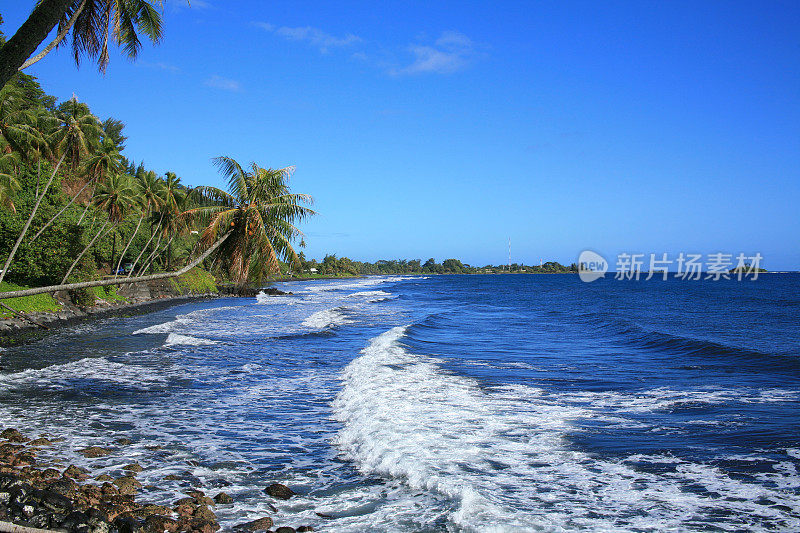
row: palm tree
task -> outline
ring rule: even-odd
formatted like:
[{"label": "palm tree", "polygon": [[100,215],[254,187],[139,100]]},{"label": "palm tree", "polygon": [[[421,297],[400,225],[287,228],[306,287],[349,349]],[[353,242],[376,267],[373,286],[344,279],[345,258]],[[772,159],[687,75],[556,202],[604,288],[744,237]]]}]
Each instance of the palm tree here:
[{"label": "palm tree", "polygon": [[[122,166],[122,157],[113,141],[105,137],[98,147],[86,161],[84,166],[86,179],[86,183],[72,196],[67,204],[46,223],[42,226],[32,238],[30,242],[34,242],[45,230],[48,227],[72,205],[89,186],[103,180],[110,174],[119,172]],[[79,221],[81,222],[91,204],[89,201]]]},{"label": "palm tree", "polygon": [[[70,31],[72,32],[72,50],[77,65],[82,55],[96,60],[100,71],[104,72],[109,60],[108,49],[109,41],[113,40],[131,59],[135,59],[141,47],[138,31],[156,44],[163,35],[161,17],[155,5],[163,7],[162,1],[132,0],[39,0],[30,16],[0,50],[0,86],[5,85],[17,71],[26,68],[40,60],[60,44]],[[35,56],[31,56],[48,35],[58,25],[57,37]]]},{"label": "palm tree", "polygon": [[[109,176],[106,181],[99,185],[93,200],[94,204],[107,214],[107,218],[97,233],[90,242],[82,251],[70,266],[61,283],[64,284],[71,273],[85,254],[105,232],[110,223],[110,229],[115,228],[128,214],[135,204],[136,192],[130,179],[127,175],[120,174]],[[116,232],[112,249],[112,265],[113,265],[116,243]]]},{"label": "palm tree", "polygon": [[[118,263],[114,271],[115,276],[117,274],[127,251],[136,236],[145,216],[151,213],[153,209],[159,206],[161,201],[161,190],[164,184],[153,171],[138,173],[134,181],[134,185],[136,192],[136,201],[140,210],[140,216],[136,227],[128,242],[123,250]],[[151,236],[136,259],[131,268],[131,273],[135,266],[144,251],[150,243],[153,237],[152,233]]]},{"label": "palm tree", "polygon": [[19,156],[17,152],[7,151],[0,144],[0,205],[6,208],[13,213],[17,213],[13,200],[14,194],[20,190],[20,185],[16,177],[16,167],[19,161]]},{"label": "palm tree", "polygon": [[70,101],[61,104],[56,115],[58,122],[57,128],[51,137],[56,149],[52,153],[60,153],[61,155],[54,167],[48,182],[44,185],[30,214],[7,259],[2,271],[0,271],[0,281],[1,283],[43,200],[59,169],[66,157],[71,154],[73,158],[73,166],[77,164],[83,154],[87,153],[90,143],[98,137],[100,129],[99,122],[89,111],[88,105],[80,104],[74,96]]},{"label": "palm tree", "polygon": [[100,121],[91,112],[87,104],[79,102],[74,95],[71,99],[59,105],[56,114],[58,125],[53,135],[53,140],[57,152],[67,154],[67,158],[71,164],[73,171],[77,170],[82,158],[99,145],[102,129]]},{"label": "palm tree", "polygon": [[202,234],[201,243],[212,244],[223,236],[229,236],[216,251],[223,267],[228,269],[232,279],[241,284],[249,280],[258,281],[268,274],[279,272],[279,260],[295,263],[299,260],[290,242],[303,234],[294,224],[316,213],[306,205],[314,203],[310,195],[290,193],[287,181],[295,168],[265,169],[252,162],[247,171],[236,161],[229,157],[217,157],[213,161],[228,181],[228,192],[212,187],[199,187],[194,190],[201,205],[185,212],[184,216],[201,219],[208,224]]}]

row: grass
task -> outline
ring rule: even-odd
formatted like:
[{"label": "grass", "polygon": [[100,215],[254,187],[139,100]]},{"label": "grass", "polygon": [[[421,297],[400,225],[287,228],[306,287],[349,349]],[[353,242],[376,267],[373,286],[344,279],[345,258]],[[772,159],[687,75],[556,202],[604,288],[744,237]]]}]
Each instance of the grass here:
[{"label": "grass", "polygon": [[122,302],[127,301],[127,298],[118,294],[117,291],[117,286],[102,286],[89,288],[88,290],[92,292],[96,300],[103,300],[110,303]]},{"label": "grass", "polygon": [[196,267],[185,274],[170,280],[175,290],[181,295],[190,294],[205,294],[218,292],[218,290],[214,276],[208,272],[198,267]]},{"label": "grass", "polygon": [[[49,294],[39,294],[37,295],[0,300],[0,303],[14,310],[27,313],[36,312],[56,312],[62,310],[62,306]],[[0,285],[0,292],[7,292],[15,290],[19,290],[28,288],[11,283],[3,282]],[[14,315],[4,307],[0,307],[0,318],[9,318]]]}]

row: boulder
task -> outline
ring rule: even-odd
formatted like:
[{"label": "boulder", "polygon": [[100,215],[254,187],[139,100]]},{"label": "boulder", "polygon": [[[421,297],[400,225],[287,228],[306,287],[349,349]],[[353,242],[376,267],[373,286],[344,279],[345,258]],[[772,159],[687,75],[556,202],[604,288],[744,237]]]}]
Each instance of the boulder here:
[{"label": "boulder", "polygon": [[276,529],[275,533],[296,533],[296,531],[293,527],[283,526]]},{"label": "boulder", "polygon": [[104,448],[96,446],[92,446],[77,451],[86,457],[89,458],[95,458],[102,457],[112,454],[111,450]]},{"label": "boulder", "polygon": [[234,502],[233,498],[226,493],[225,492],[221,492],[214,497],[214,501],[218,504],[230,504]]},{"label": "boulder", "polygon": [[287,500],[295,494],[291,489],[284,485],[275,483],[268,486],[264,491],[264,492],[273,497],[278,499]]},{"label": "boulder", "polygon": [[23,443],[29,440],[20,433],[17,429],[12,428],[8,428],[0,432],[0,438],[6,439],[10,442]]},{"label": "boulder", "polygon": [[165,533],[163,532],[173,533],[178,530],[178,522],[175,520],[166,516],[154,515],[150,515],[145,519],[144,530],[149,533]]},{"label": "boulder", "polygon": [[71,465],[65,469],[62,476],[66,477],[81,481],[88,479],[87,470],[81,468],[74,465]]},{"label": "boulder", "polygon": [[28,446],[48,446],[52,445],[52,443],[49,439],[41,437],[28,442]]},{"label": "boulder", "polygon": [[199,519],[205,521],[209,521],[216,522],[216,516],[207,506],[203,505],[196,508],[192,518]]},{"label": "boulder", "polygon": [[250,532],[263,532],[267,531],[272,527],[273,523],[272,519],[269,517],[263,517],[253,521],[236,525],[234,526],[234,530]]},{"label": "boulder", "polygon": [[130,464],[129,464],[122,467],[123,470],[130,471],[128,472],[138,473],[143,471],[143,467],[137,463],[135,462]]},{"label": "boulder", "polygon": [[120,495],[131,495],[135,494],[138,489],[142,487],[141,483],[132,476],[124,476],[114,480],[113,483],[118,487]]},{"label": "boulder", "polygon": [[297,528],[297,533],[313,532],[314,530],[315,529],[311,526],[305,525]]}]

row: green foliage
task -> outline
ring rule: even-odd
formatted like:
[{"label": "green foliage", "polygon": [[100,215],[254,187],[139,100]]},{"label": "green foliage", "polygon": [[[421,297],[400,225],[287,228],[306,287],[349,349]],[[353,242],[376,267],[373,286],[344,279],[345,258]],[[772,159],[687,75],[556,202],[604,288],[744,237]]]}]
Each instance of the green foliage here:
[{"label": "green foliage", "polygon": [[[49,294],[40,294],[31,296],[5,299],[0,301],[6,306],[17,311],[28,313],[35,312],[56,312],[61,310],[62,306]],[[3,281],[0,285],[0,292],[6,292],[25,289],[26,287]],[[13,316],[13,313],[0,306],[0,318],[8,318]]]},{"label": "green foliage", "polygon": [[117,286],[113,285],[108,286],[102,286],[89,288],[88,290],[92,292],[96,300],[102,300],[111,303],[126,302],[127,298],[117,293]]},{"label": "green foliage", "polygon": [[219,292],[218,291],[214,276],[199,267],[195,267],[185,274],[170,280],[175,290],[180,294],[206,294]]}]

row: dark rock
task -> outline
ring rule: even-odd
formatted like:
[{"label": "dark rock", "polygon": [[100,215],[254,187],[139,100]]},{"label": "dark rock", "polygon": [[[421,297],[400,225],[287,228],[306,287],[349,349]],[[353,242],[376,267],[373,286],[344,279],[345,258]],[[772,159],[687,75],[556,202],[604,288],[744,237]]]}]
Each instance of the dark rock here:
[{"label": "dark rock", "polygon": [[311,526],[305,525],[297,528],[297,533],[313,532],[314,530],[315,529]]},{"label": "dark rock", "polygon": [[205,494],[204,492],[199,490],[192,490],[185,493],[193,498],[200,498],[206,495]]},{"label": "dark rock", "polygon": [[11,442],[22,443],[26,442],[30,440],[25,437],[17,430],[13,428],[8,428],[0,432],[0,438],[6,439]]},{"label": "dark rock", "polygon": [[124,476],[114,480],[113,483],[118,487],[120,495],[131,495],[135,494],[138,489],[142,487],[141,483],[132,476]]},{"label": "dark rock", "polygon": [[163,533],[165,532],[172,533],[178,530],[178,521],[175,520],[166,516],[152,515],[145,518],[144,528],[147,533]]},{"label": "dark rock", "polygon": [[118,445],[123,446],[132,444],[131,440],[127,438],[119,438],[114,442]]},{"label": "dark rock", "polygon": [[31,446],[48,446],[52,445],[52,443],[49,439],[40,437],[29,442],[28,445]]},{"label": "dark rock", "polygon": [[108,482],[104,482],[101,487],[101,490],[103,498],[107,498],[111,496],[115,496],[119,494],[119,489],[113,484]]},{"label": "dark rock", "polygon": [[60,494],[67,497],[72,497],[79,487],[77,483],[70,478],[66,477],[63,477],[48,484],[47,488]]},{"label": "dark rock", "polygon": [[142,466],[135,462],[130,464],[129,464],[122,467],[122,469],[131,472],[138,473],[143,471],[143,470]]},{"label": "dark rock", "polygon": [[275,533],[296,533],[296,531],[293,527],[283,526],[276,529]]},{"label": "dark rock", "polygon": [[178,500],[175,503],[176,506],[185,505],[192,505],[192,506],[196,505],[196,499],[192,497],[186,497]]},{"label": "dark rock", "polygon": [[105,474],[101,474],[94,479],[98,481],[109,482],[113,482],[114,478],[109,475]]},{"label": "dark rock", "polygon": [[67,515],[73,511],[73,505],[70,499],[56,492],[44,490],[38,496],[39,502],[45,507],[53,511]]},{"label": "dark rock", "polygon": [[139,533],[144,531],[143,524],[138,520],[132,517],[124,516],[126,517],[119,517],[114,521],[113,526],[117,529],[119,533]]},{"label": "dark rock", "polygon": [[251,532],[268,531],[272,527],[273,523],[272,519],[269,517],[263,517],[256,520],[234,526],[235,530]]},{"label": "dark rock", "polygon": [[88,479],[87,470],[78,467],[74,465],[70,465],[69,467],[64,470],[63,475],[76,480],[81,481]]},{"label": "dark rock", "polygon": [[171,481],[177,481],[182,479],[182,477],[178,475],[174,474],[169,474],[163,478],[164,480]]},{"label": "dark rock", "polygon": [[264,491],[269,495],[273,497],[278,499],[287,500],[295,494],[291,489],[284,485],[275,483],[268,486]]},{"label": "dark rock", "polygon": [[214,522],[216,521],[216,515],[207,507],[205,505],[197,507],[192,517],[198,519],[205,521],[209,521]]},{"label": "dark rock", "polygon": [[214,497],[214,501],[218,504],[230,504],[234,502],[233,498],[224,492],[221,492]]},{"label": "dark rock", "polygon": [[88,458],[94,458],[106,456],[112,454],[111,450],[104,448],[96,446],[92,446],[77,451],[83,455]]},{"label": "dark rock", "polygon": [[315,512],[316,515],[322,518],[327,519],[333,519],[334,517],[332,515],[324,513],[319,512]]}]

